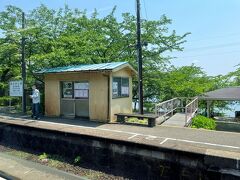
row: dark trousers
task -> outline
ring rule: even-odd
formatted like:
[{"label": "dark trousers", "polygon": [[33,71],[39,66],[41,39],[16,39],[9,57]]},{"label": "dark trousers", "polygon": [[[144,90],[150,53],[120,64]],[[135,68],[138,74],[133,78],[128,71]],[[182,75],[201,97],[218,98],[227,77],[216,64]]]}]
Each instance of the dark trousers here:
[{"label": "dark trousers", "polygon": [[33,103],[32,106],[32,117],[35,117],[36,119],[39,118],[39,110],[40,104],[38,103]]}]

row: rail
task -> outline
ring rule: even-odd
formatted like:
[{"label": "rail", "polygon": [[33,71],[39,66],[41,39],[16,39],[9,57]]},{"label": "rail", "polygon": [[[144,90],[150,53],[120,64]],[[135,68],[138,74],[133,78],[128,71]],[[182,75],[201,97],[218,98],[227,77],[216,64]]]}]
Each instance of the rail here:
[{"label": "rail", "polygon": [[194,117],[198,110],[198,99],[197,97],[195,98],[189,103],[185,106],[185,126],[189,125],[190,124],[193,117]]},{"label": "rail", "polygon": [[161,116],[164,118],[164,122],[166,120],[169,114],[171,114],[172,117],[174,112],[174,111],[179,108],[179,107],[181,104],[181,100],[178,98],[174,98],[169,100],[168,100],[155,105],[155,113],[158,117]]}]

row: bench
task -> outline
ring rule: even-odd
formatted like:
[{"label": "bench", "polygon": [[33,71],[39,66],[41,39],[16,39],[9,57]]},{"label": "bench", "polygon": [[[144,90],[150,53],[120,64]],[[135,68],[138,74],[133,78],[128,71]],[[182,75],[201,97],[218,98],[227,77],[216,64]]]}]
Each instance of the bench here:
[{"label": "bench", "polygon": [[122,113],[118,113],[114,115],[118,116],[117,117],[117,122],[124,123],[125,123],[125,118],[129,118],[134,117],[140,119],[147,118],[148,120],[148,127],[154,127],[156,124],[156,118],[159,116],[153,115],[149,115],[133,114]]}]

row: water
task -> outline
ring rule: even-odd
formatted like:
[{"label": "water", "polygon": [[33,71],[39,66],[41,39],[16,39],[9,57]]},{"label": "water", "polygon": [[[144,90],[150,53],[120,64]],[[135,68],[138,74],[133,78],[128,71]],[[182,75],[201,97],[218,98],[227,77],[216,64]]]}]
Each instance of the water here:
[{"label": "water", "polygon": [[[230,110],[218,110],[216,107],[215,110],[217,112],[224,113],[224,116],[229,117],[235,117],[235,111],[240,111],[240,104],[236,104],[238,103],[234,104],[232,104],[228,106],[232,109]],[[132,108],[134,108],[134,103],[132,103]],[[137,104],[137,111],[138,109],[138,102]]]},{"label": "water", "polygon": [[240,104],[235,104],[228,106],[233,110],[224,110],[220,112],[223,112],[224,113],[226,117],[235,117],[235,111],[240,111]]}]

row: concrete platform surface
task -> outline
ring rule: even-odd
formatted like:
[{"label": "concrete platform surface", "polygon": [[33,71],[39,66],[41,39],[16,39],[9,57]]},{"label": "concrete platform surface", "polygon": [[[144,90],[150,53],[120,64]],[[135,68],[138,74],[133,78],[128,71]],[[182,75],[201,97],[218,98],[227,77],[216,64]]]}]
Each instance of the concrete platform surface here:
[{"label": "concrete platform surface", "polygon": [[0,179],[11,179],[16,180],[20,179],[29,180],[77,180],[83,180],[84,178],[62,171],[49,167],[36,163],[15,157],[4,153],[0,153]]},{"label": "concrete platform surface", "polygon": [[102,138],[118,140],[125,141],[154,146],[165,148],[169,148],[177,150],[198,153],[229,158],[232,158],[236,160],[236,166],[239,167],[240,165],[239,158],[240,160],[240,133],[232,133],[228,132],[194,129],[183,127],[157,126],[152,128],[139,126],[120,124],[105,124],[92,122],[84,120],[76,119],[47,118],[39,120],[32,120],[27,117],[14,116],[10,116],[5,114],[0,114],[0,125],[13,124],[24,126],[53,130],[70,133],[83,134],[83,135],[94,136]]}]

